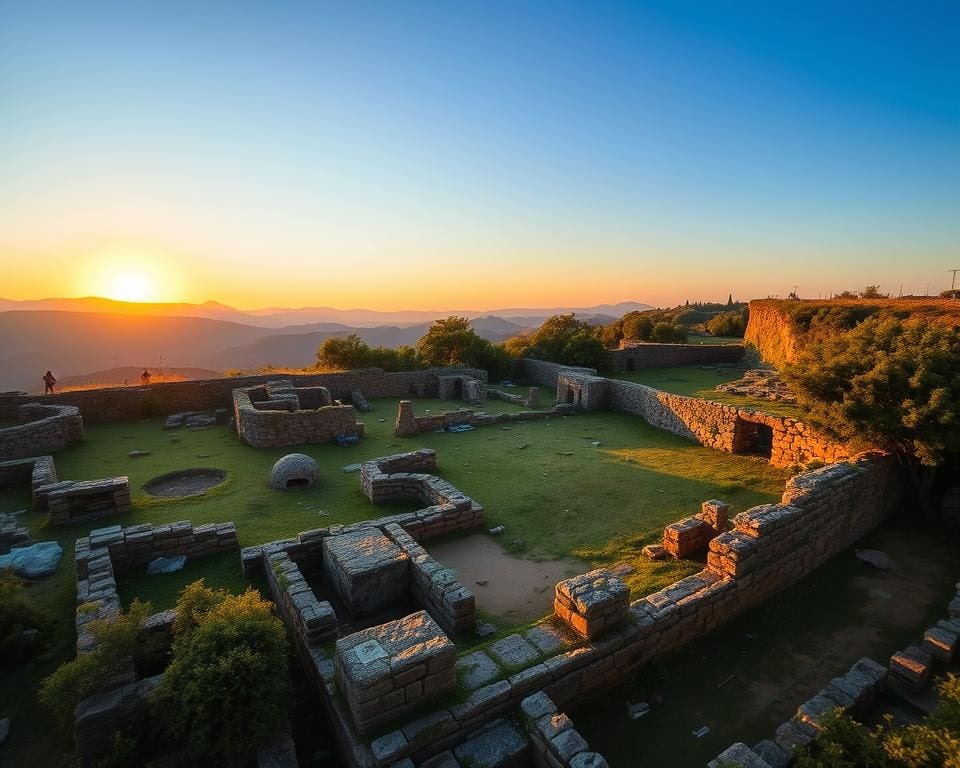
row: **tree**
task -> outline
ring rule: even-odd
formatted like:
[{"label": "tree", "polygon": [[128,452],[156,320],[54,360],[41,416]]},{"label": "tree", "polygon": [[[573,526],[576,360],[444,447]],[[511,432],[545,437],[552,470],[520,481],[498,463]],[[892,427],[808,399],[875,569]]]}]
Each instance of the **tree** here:
[{"label": "tree", "polygon": [[899,455],[915,485],[922,508],[928,516],[933,515],[931,496],[937,465],[954,462],[960,451],[960,330],[918,316],[909,319],[870,317],[845,333],[832,335],[808,348],[782,373],[801,404],[808,410],[810,423],[852,447],[877,447]]},{"label": "tree", "polygon": [[547,319],[533,335],[533,342],[543,359],[560,363],[564,350],[574,337],[581,334],[592,334],[593,328],[584,322],[577,320],[574,314],[555,315]]},{"label": "tree", "polygon": [[318,368],[328,370],[351,370],[369,366],[370,348],[358,334],[351,334],[343,338],[332,337],[323,342],[316,355]]},{"label": "tree", "polygon": [[734,303],[732,297],[732,293],[728,294],[727,306],[729,307],[733,306]]},{"label": "tree", "polygon": [[623,338],[648,341],[652,339],[652,334],[654,326],[654,322],[648,315],[641,313],[632,313],[625,317],[623,323]]},{"label": "tree", "polygon": [[665,321],[655,323],[650,334],[650,340],[655,342],[666,343],[670,343],[685,342],[687,338],[687,332],[686,327],[676,324],[672,324]]},{"label": "tree", "polygon": [[609,356],[602,342],[594,336],[584,333],[580,333],[572,338],[565,347],[561,355],[560,362],[566,365],[572,365],[593,368],[597,370],[606,370],[609,366]]},{"label": "tree", "polygon": [[718,336],[742,337],[744,335],[748,319],[748,310],[745,308],[738,311],[725,312],[714,316],[706,322],[706,330],[711,334]]},{"label": "tree", "polygon": [[881,294],[877,285],[867,285],[860,293],[860,298],[869,299],[887,298],[887,294]]},{"label": "tree", "polygon": [[245,765],[251,754],[272,737],[286,713],[289,699],[286,636],[282,622],[272,615],[270,603],[252,589],[239,596],[208,589],[200,582],[187,587],[178,603],[178,618],[173,640],[173,658],[156,693],[163,724],[173,743],[183,744],[194,758],[214,758],[228,765]]},{"label": "tree", "polygon": [[452,316],[433,323],[424,336],[417,341],[417,352],[423,363],[428,366],[448,366],[457,365],[472,366],[485,340],[478,336],[465,317]]}]

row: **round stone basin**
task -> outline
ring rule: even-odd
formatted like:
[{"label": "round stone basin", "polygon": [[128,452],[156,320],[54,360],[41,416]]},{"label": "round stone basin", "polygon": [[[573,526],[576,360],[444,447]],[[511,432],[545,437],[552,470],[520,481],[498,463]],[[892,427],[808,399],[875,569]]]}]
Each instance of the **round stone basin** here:
[{"label": "round stone basin", "polygon": [[176,498],[202,495],[205,491],[222,483],[227,476],[224,470],[210,468],[196,468],[176,471],[159,476],[148,481],[143,487],[144,492],[151,496],[162,498]]}]

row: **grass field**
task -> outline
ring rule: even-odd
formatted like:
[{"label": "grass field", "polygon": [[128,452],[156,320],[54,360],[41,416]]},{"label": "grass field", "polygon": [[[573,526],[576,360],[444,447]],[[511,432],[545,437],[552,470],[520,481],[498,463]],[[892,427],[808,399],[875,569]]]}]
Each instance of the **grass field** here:
[{"label": "grass field", "polygon": [[706,399],[722,403],[761,410],[773,414],[785,416],[803,420],[804,411],[796,405],[783,403],[716,391],[715,387],[719,384],[736,380],[742,377],[743,369],[704,369],[697,365],[686,365],[673,367],[644,369],[634,372],[624,372],[613,374],[612,378],[643,384],[671,393]]},{"label": "grass field", "polygon": [[[488,526],[507,526],[498,541],[513,554],[532,559],[581,558],[586,567],[628,561],[637,567],[627,581],[638,596],[702,568],[694,561],[654,563],[640,557],[640,547],[657,540],[664,525],[698,511],[702,500],[719,497],[732,503],[734,512],[779,498],[788,473],[755,458],[720,453],[650,427],[637,416],[597,412],[455,434],[435,433],[400,439],[392,436],[397,400],[374,399],[372,412],[362,415],[368,436],[357,446],[322,445],[259,450],[241,444],[226,427],[163,431],[161,419],[136,423],[88,424],[85,441],[59,452],[55,458],[60,479],[86,479],[128,474],[133,492],[133,511],[92,524],[53,528],[31,511],[22,517],[34,541],[57,539],[65,549],[64,560],[55,576],[28,586],[28,594],[50,619],[44,631],[45,650],[27,664],[5,670],[0,681],[0,716],[13,716],[15,725],[2,757],[14,764],[64,765],[70,737],[54,738],[49,732],[49,717],[32,695],[40,679],[73,654],[74,577],[72,556],[75,539],[102,525],[170,522],[185,519],[195,523],[235,521],[242,546],[283,538],[311,528],[366,519],[423,506],[412,501],[373,506],[360,491],[359,474],[341,472],[344,465],[387,454],[431,446],[438,451],[439,473],[485,506]],[[119,591],[125,604],[135,597],[151,601],[156,610],[171,606],[183,585],[201,577],[211,584],[239,591],[245,586],[236,553],[191,563],[181,572],[165,576],[129,575],[119,579]],[[227,481],[200,497],[176,501],[151,499],[141,491],[143,484],[157,475],[194,467],[224,468]],[[275,459],[296,449],[317,458],[321,471],[320,485],[297,492],[273,491],[266,480]],[[0,512],[29,507],[29,491],[0,492]],[[457,406],[445,401],[417,400],[417,414]],[[516,406],[490,399],[487,412],[516,411]],[[150,450],[148,457],[128,458],[131,450]],[[549,405],[553,393],[544,391],[543,402]]]}]

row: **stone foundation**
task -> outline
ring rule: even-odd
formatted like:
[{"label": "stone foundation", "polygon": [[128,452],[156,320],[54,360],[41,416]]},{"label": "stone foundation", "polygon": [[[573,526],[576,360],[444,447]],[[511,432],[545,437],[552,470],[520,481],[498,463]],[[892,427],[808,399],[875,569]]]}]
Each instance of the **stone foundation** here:
[{"label": "stone foundation", "polygon": [[421,704],[437,698],[453,690],[456,684],[455,668],[456,648],[424,610],[407,617],[355,633],[336,641],[335,667],[338,685],[348,704],[358,731],[366,734],[398,718]]},{"label": "stone foundation", "polygon": [[576,411],[573,405],[558,405],[550,409],[520,411],[513,413],[487,414],[479,414],[467,409],[420,416],[415,416],[412,401],[400,401],[394,432],[395,437],[402,437],[448,429],[452,426],[467,424],[476,427],[498,425],[551,418],[560,415],[568,415]]},{"label": "stone foundation", "polygon": [[622,581],[604,569],[599,569],[559,582],[555,588],[554,614],[584,638],[592,638],[626,620],[628,616],[630,591]]},{"label": "stone foundation", "polygon": [[723,363],[732,365],[740,362],[744,354],[744,346],[740,344],[682,344],[647,342],[623,339],[617,350],[608,350],[614,369],[619,372],[637,370],[645,368],[659,368],[685,365]]},{"label": "stone foundation", "polygon": [[20,405],[16,409],[19,425],[0,429],[0,461],[41,455],[59,450],[72,442],[83,440],[83,421],[79,409],[74,406],[33,402]]},{"label": "stone foundation", "polygon": [[[238,435],[244,443],[258,448],[331,442],[341,435],[363,437],[363,423],[356,422],[353,407],[348,405],[329,405],[330,395],[324,387],[296,388],[288,381],[270,381],[266,386],[233,390],[234,418]],[[312,398],[312,408],[302,408],[308,395]]]},{"label": "stone foundation", "polygon": [[129,512],[131,507],[129,480],[126,476],[86,481],[64,481],[41,486],[36,489],[34,497],[36,510],[49,512],[52,525],[63,525],[93,520]]},{"label": "stone foundation", "polygon": [[326,538],[323,545],[324,572],[328,580],[354,617],[373,616],[407,593],[410,574],[410,559],[408,555],[376,528],[368,527],[357,531]]},{"label": "stone foundation", "polygon": [[701,513],[681,520],[665,527],[662,542],[663,549],[674,558],[686,558],[695,553],[706,549],[711,540],[727,530],[729,505],[721,501],[713,500],[703,502]]}]

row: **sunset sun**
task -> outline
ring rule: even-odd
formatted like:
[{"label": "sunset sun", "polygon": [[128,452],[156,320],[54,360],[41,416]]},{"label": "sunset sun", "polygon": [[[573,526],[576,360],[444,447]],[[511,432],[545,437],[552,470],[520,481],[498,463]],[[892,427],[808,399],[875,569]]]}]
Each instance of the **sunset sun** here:
[{"label": "sunset sun", "polygon": [[139,245],[119,245],[99,249],[82,261],[77,279],[79,289],[83,295],[97,296],[118,301],[137,303],[148,303],[180,300],[178,272],[175,261],[166,253],[154,247]]},{"label": "sunset sun", "polygon": [[157,300],[156,292],[151,281],[145,274],[132,271],[126,271],[117,273],[108,277],[104,287],[100,292],[104,297],[121,301],[132,302],[145,302]]}]

